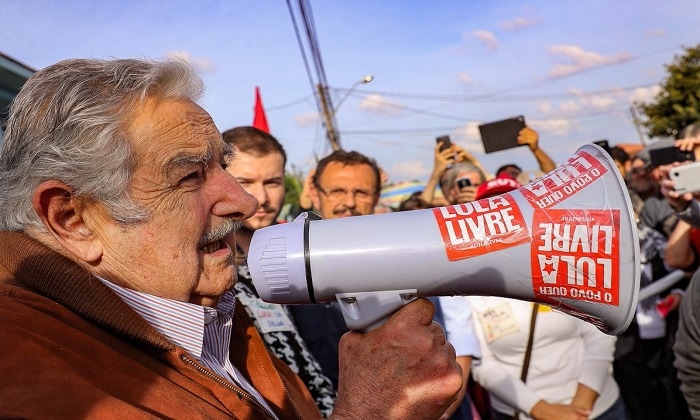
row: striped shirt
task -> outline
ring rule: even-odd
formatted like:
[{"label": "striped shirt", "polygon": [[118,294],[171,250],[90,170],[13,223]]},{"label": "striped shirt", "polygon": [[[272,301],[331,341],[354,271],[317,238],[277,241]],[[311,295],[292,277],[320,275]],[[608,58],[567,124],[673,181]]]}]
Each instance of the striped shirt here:
[{"label": "striped shirt", "polygon": [[229,359],[229,349],[232,327],[232,316],[235,305],[235,298],[232,291],[224,294],[216,308],[207,307],[160,297],[122,287],[104,279],[99,278],[133,309],[158,331],[178,346],[182,347],[206,367],[221,377],[243,388],[274,415],[273,411],[262,396],[232,364]]}]

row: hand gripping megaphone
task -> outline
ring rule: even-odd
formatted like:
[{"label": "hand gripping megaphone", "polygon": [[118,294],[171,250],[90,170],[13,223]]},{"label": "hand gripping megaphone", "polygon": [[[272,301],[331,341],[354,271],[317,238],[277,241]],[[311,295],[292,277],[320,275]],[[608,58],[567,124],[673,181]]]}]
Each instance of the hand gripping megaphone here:
[{"label": "hand gripping megaphone", "polygon": [[249,252],[248,263],[253,282],[261,298],[269,302],[290,304],[338,301],[349,328],[357,330],[371,329],[404,304],[420,296],[480,295],[505,297],[542,303],[590,322],[607,334],[619,334],[627,328],[635,312],[639,287],[640,267],[637,231],[627,190],[612,160],[601,147],[585,144],[563,165],[531,183],[505,194],[473,202],[429,209],[318,221],[305,212],[293,222],[260,229],[254,233]]}]

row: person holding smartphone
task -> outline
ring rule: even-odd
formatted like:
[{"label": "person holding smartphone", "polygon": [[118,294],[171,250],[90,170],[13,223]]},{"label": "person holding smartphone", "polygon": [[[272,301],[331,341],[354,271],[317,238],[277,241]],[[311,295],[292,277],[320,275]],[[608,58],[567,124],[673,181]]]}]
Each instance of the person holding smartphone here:
[{"label": "person holding smartphone", "polygon": [[[437,139],[434,151],[434,163],[432,172],[421,197],[427,203],[433,206],[438,206],[468,202],[475,199],[478,186],[491,177],[481,164],[470,152],[451,142],[449,146],[445,147],[445,135]],[[435,198],[435,189],[439,184],[444,198]],[[457,180],[461,180],[458,185]]]}]

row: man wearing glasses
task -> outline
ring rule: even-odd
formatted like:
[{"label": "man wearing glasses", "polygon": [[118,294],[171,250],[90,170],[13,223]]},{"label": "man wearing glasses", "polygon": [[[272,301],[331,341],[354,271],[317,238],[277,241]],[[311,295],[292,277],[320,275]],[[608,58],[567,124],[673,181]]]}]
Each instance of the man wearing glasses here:
[{"label": "man wearing glasses", "polygon": [[[310,195],[314,208],[323,219],[330,219],[373,214],[380,195],[380,170],[374,160],[356,151],[345,151],[339,150],[322,159],[318,164],[312,180]],[[339,307],[334,303],[329,307],[322,304],[314,305],[292,305],[290,308],[299,331],[310,350],[322,366],[325,375],[329,377],[336,387],[338,379],[338,344],[341,336],[348,330]]]},{"label": "man wearing glasses", "polygon": [[323,219],[330,219],[353,216],[372,214],[380,196],[380,171],[375,161],[355,151],[348,152],[340,150],[333,153],[320,161],[314,176],[311,196],[314,207],[320,212]]},{"label": "man wearing glasses", "polygon": [[645,148],[639,152],[633,157],[629,177],[629,182],[628,187],[635,192],[644,200],[644,204],[639,213],[640,221],[645,225],[660,232],[666,237],[670,235],[677,221],[677,217],[667,201],[660,192],[660,174],[657,168],[653,166],[650,158],[649,149]]}]

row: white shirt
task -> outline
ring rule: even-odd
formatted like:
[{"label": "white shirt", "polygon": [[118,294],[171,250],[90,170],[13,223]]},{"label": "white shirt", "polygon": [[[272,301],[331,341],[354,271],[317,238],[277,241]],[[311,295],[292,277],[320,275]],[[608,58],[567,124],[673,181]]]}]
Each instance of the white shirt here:
[{"label": "white shirt", "polygon": [[243,388],[275,416],[273,411],[262,396],[232,364],[229,359],[229,349],[232,326],[232,316],[235,305],[235,298],[232,292],[225,293],[215,308],[164,298],[125,288],[101,278],[99,278],[160,333],[164,335],[176,345],[182,347],[206,367],[226,380]]},{"label": "white shirt", "polygon": [[447,340],[455,349],[457,357],[464,356],[471,356],[476,359],[481,358],[481,350],[479,342],[475,332],[472,316],[472,310],[468,298],[464,296],[440,296],[438,299],[443,316],[444,324]]},{"label": "white shirt", "polygon": [[476,331],[482,346],[483,356],[479,364],[472,364],[473,378],[491,393],[492,408],[505,414],[513,414],[515,407],[527,414],[541,398],[549,403],[570,404],[580,382],[598,393],[590,418],[595,418],[612,406],[619,397],[619,389],[612,376],[612,367],[616,338],[602,333],[591,324],[541,305],[537,316],[532,353],[526,384],[520,380],[522,365],[528,339],[532,306],[531,302],[495,297],[469,297],[474,312]]}]

